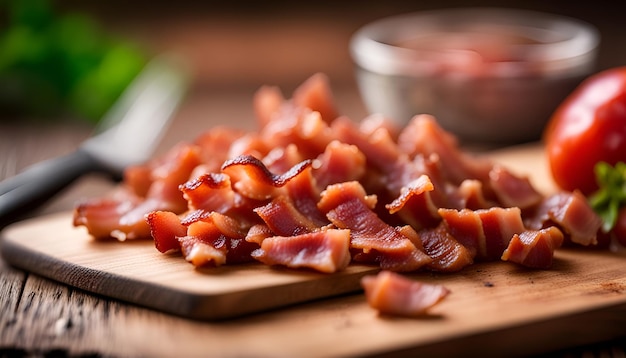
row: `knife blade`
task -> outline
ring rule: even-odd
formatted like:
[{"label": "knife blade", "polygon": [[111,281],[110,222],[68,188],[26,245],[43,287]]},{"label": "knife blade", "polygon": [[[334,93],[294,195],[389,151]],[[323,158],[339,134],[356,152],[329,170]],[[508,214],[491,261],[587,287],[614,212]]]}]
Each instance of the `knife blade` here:
[{"label": "knife blade", "polygon": [[20,219],[28,212],[33,210],[46,202],[61,190],[86,173],[98,172],[108,174],[115,178],[120,178],[125,167],[143,162],[149,158],[172,119],[175,111],[184,97],[189,80],[183,65],[170,56],[162,55],[151,60],[100,121],[92,137],[85,141],[72,153],[34,164],[16,175],[0,183],[0,228]]}]

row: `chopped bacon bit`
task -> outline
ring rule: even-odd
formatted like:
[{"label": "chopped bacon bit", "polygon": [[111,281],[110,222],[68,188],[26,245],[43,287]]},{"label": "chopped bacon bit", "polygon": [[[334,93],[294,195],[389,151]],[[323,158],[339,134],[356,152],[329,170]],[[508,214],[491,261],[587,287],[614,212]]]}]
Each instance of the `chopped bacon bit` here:
[{"label": "chopped bacon bit", "polygon": [[216,211],[224,213],[234,206],[234,193],[231,187],[230,179],[227,175],[220,173],[207,173],[178,186],[187,202],[190,210],[199,210]]},{"label": "chopped bacon bit", "polygon": [[300,163],[281,175],[277,175],[270,172],[264,164],[257,158],[250,156],[240,156],[225,162],[222,167],[222,171],[230,177],[233,184],[233,188],[243,195],[249,198],[260,200],[268,199],[272,197],[277,196],[276,189],[283,186],[291,179],[311,165],[311,161],[307,160]]},{"label": "chopped bacon bit", "polygon": [[342,143],[338,141],[333,141],[327,146],[325,151],[318,159],[316,167],[315,176],[317,183],[321,188],[325,188],[329,185],[345,182],[360,180],[366,172],[366,156],[355,146]]},{"label": "chopped bacon bit", "polygon": [[318,227],[314,222],[297,210],[289,197],[285,196],[279,196],[265,206],[259,207],[254,210],[263,220],[267,226],[275,235],[282,236],[292,236],[315,231]]},{"label": "chopped bacon bit", "polygon": [[407,236],[403,235],[401,230],[392,227],[380,219],[371,208],[369,201],[364,194],[364,190],[357,181],[329,186],[323,193],[320,204],[330,221],[339,228],[350,229],[351,245],[352,249],[360,250],[363,254],[355,256],[355,260],[363,262],[373,263],[378,262],[381,268],[396,271],[415,271],[431,261],[430,257],[418,249]]},{"label": "chopped bacon bit", "polygon": [[457,198],[458,202],[454,207],[472,209],[470,210],[486,209],[497,205],[484,197],[483,184],[479,180],[469,179],[465,179],[460,185],[456,191],[452,195]]},{"label": "chopped bacon bit", "polygon": [[151,173],[152,169],[145,165],[134,165],[126,168],[123,174],[123,181],[127,187],[136,195],[140,197],[145,197],[147,194],[153,179]]},{"label": "chopped bacon bit", "polygon": [[254,94],[253,101],[253,106],[259,125],[263,127],[272,122],[274,114],[279,111],[285,100],[281,91],[278,87],[272,86],[263,86]]},{"label": "chopped bacon bit", "polygon": [[494,207],[489,209],[482,209],[474,211],[467,209],[460,210],[448,209],[440,209],[439,212],[442,217],[444,222],[452,236],[472,252],[477,260],[498,260],[514,235],[526,231],[522,221],[521,212],[519,208],[506,208]]},{"label": "chopped bacon bit", "polygon": [[493,165],[490,160],[479,158],[463,152],[459,148],[456,139],[449,133],[445,131],[437,124],[436,120],[433,116],[424,114],[415,116],[408,125],[404,128],[399,137],[398,141],[398,145],[404,153],[408,153],[412,156],[419,154],[426,156],[433,154],[437,155],[442,164],[441,167],[445,173],[445,177],[452,183],[456,185],[460,184],[464,179],[477,179],[483,182],[488,182],[489,172]]},{"label": "chopped bacon bit", "polygon": [[313,223],[318,226],[324,226],[328,224],[328,221],[324,214],[318,209],[317,204],[319,200],[321,191],[316,184],[311,167],[307,167],[303,171],[286,183],[284,187],[289,197],[297,210],[305,216]]},{"label": "chopped bacon bit", "polygon": [[295,90],[293,94],[293,101],[296,106],[307,108],[319,112],[324,120],[329,123],[333,120],[338,117],[338,112],[334,103],[331,91],[328,77],[320,72],[312,76],[308,79]]},{"label": "chopped bacon bit", "polygon": [[386,130],[375,131],[370,134],[362,133],[355,124],[349,118],[343,117],[338,117],[331,125],[332,131],[341,142],[354,145],[363,153],[365,154],[368,164],[381,171],[388,172],[393,169],[401,154],[390,135]]},{"label": "chopped bacon bit", "polygon": [[418,317],[426,315],[431,308],[442,301],[451,291],[444,286],[424,283],[412,280],[399,274],[388,271],[382,271],[375,276],[371,275],[364,276],[361,280],[361,284],[364,289],[368,305],[383,314],[408,317]]},{"label": "chopped bacon bit", "polygon": [[514,262],[530,268],[547,269],[552,266],[554,251],[562,245],[564,237],[562,232],[556,227],[553,226],[548,228],[536,231],[534,230],[525,231],[519,234],[515,234],[502,256],[502,260],[507,261]]},{"label": "chopped bacon bit", "polygon": [[490,183],[500,204],[505,207],[518,207],[522,210],[537,205],[544,197],[533,187],[528,178],[514,176],[511,172],[500,166],[495,166],[489,173]]},{"label": "chopped bacon bit", "polygon": [[294,268],[309,268],[326,273],[332,273],[345,269],[351,260],[349,252],[350,230],[330,229],[320,231],[284,237],[285,236],[275,236],[264,239],[261,244],[261,248],[252,252],[252,256],[263,263],[270,265],[282,265]]},{"label": "chopped bacon bit", "polygon": [[222,215],[218,214],[209,216],[200,220],[193,222],[187,226],[187,231],[186,236],[178,237],[182,252],[186,260],[190,262],[195,266],[219,266],[228,262],[235,263],[251,261],[251,252],[259,247],[256,243],[246,241],[244,232],[240,229],[235,221]]},{"label": "chopped bacon bit", "polygon": [[[192,176],[192,178],[204,173],[211,172],[215,172],[219,171],[223,162],[232,157],[230,150],[233,143],[240,141],[245,136],[245,132],[241,130],[225,126],[216,126],[205,132],[200,134],[193,143],[199,148],[202,163],[199,172]],[[239,154],[250,154],[248,152]]]},{"label": "chopped bacon bit", "polygon": [[223,246],[218,248],[211,244],[206,243],[197,237],[189,236],[178,237],[182,253],[186,261],[190,262],[194,267],[213,266],[220,266],[226,263],[226,253]]},{"label": "chopped bacon bit", "polygon": [[418,229],[436,226],[442,219],[438,212],[438,208],[434,204],[430,194],[435,188],[427,175],[423,175],[412,181],[406,186],[402,188],[400,196],[385,206],[391,214],[398,213],[403,220]]},{"label": "chopped bacon bit", "polygon": [[150,228],[151,234],[154,239],[156,249],[163,253],[170,251],[176,251],[180,250],[180,245],[178,238],[186,235],[187,231],[186,226],[182,224],[180,218],[172,212],[164,211],[153,211],[146,216],[146,219]]},{"label": "chopped bacon bit", "polygon": [[245,238],[247,242],[255,243],[261,245],[262,241],[269,237],[274,236],[274,234],[270,228],[265,224],[256,224],[251,227],[248,231]]},{"label": "chopped bacon bit", "polygon": [[461,270],[467,266],[473,263],[473,253],[467,248],[459,243],[452,235],[445,224],[443,222],[435,228],[426,229],[419,232],[419,233],[424,250],[428,256],[432,258],[432,262],[426,265],[430,270],[441,272],[456,272]]},{"label": "chopped bacon bit", "polygon": [[564,233],[566,242],[585,246],[597,244],[597,235],[602,224],[602,221],[589,205],[583,195],[577,191],[572,192],[561,192],[550,196],[544,199],[531,213],[527,215],[526,224],[528,228],[537,230],[546,227],[555,225]]}]

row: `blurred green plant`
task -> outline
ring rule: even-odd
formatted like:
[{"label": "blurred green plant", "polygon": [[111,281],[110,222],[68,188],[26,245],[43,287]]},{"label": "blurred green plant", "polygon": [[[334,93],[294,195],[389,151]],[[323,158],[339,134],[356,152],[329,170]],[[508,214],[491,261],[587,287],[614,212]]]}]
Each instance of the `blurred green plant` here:
[{"label": "blurred green plant", "polygon": [[5,30],[0,31],[0,112],[25,117],[50,119],[68,115],[94,122],[98,121],[147,62],[146,53],[135,44],[107,33],[91,18],[84,14],[57,14],[48,0],[0,0],[0,14],[4,17],[0,23]]}]

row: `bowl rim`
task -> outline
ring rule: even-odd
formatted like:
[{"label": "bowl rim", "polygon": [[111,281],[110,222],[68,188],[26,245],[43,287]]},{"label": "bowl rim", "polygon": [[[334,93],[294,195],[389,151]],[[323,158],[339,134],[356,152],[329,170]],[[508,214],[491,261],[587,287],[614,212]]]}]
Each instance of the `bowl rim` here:
[{"label": "bowl rim", "polygon": [[[465,56],[475,56],[469,60],[475,61],[476,54],[470,51],[430,52],[393,45],[393,41],[404,40],[417,30],[436,31],[450,26],[450,20],[457,20],[454,24],[458,26],[459,21],[468,24],[494,25],[506,27],[511,30],[519,31],[538,30],[565,37],[557,41],[518,45],[516,50],[523,51],[529,61],[505,62],[490,62],[488,74],[501,77],[527,75],[532,67],[533,73],[542,72],[556,73],[588,71],[591,64],[595,61],[600,40],[600,34],[597,28],[588,22],[568,16],[532,10],[490,7],[461,7],[453,8],[419,11],[390,16],[378,19],[364,25],[353,34],[350,40],[350,53],[353,60],[359,67],[380,74],[417,76],[432,75],[439,72],[441,63],[458,63],[461,67]],[[449,23],[444,23],[447,18]]]}]

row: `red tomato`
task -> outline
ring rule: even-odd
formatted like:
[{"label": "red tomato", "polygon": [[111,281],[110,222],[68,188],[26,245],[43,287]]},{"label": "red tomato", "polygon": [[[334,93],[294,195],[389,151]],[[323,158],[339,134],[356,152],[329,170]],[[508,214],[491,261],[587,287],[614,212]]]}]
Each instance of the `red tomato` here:
[{"label": "red tomato", "polygon": [[603,71],[586,79],[557,109],[547,125],[544,135],[549,165],[556,184],[563,189],[571,191],[578,188],[585,196],[593,193],[597,188],[594,171],[595,164],[600,161],[605,161],[612,165],[619,161],[626,161],[626,66]]}]

